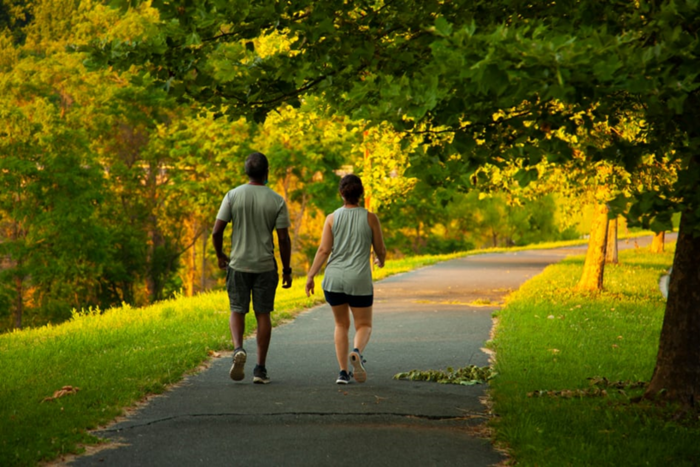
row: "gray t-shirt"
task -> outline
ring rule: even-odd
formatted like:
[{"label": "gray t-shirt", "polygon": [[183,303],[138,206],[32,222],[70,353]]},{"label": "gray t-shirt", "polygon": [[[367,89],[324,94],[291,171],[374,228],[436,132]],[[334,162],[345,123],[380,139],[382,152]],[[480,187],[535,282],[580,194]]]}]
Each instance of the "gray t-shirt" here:
[{"label": "gray t-shirt", "polygon": [[347,294],[364,296],[373,294],[373,287],[370,262],[370,256],[373,235],[368,219],[368,211],[362,207],[348,208],[341,207],[334,212],[332,229],[333,237],[333,247],[326,267],[321,289],[331,292],[338,292]]},{"label": "gray t-shirt", "polygon": [[274,255],[273,232],[277,229],[288,228],[290,224],[288,209],[283,198],[266,186],[245,184],[237,187],[227,193],[223,200],[217,216],[219,220],[232,223],[232,246],[229,267],[237,271],[257,273],[272,271],[276,269],[276,264]]}]

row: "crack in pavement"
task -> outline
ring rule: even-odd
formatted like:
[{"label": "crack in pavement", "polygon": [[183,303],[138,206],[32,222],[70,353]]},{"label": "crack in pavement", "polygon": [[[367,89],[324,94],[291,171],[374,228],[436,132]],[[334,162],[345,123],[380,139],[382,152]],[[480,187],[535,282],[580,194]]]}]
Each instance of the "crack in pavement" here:
[{"label": "crack in pavement", "polygon": [[479,418],[484,419],[488,419],[493,418],[493,415],[481,412],[473,412],[460,409],[465,415],[433,415],[387,412],[283,412],[257,413],[253,414],[249,413],[234,413],[236,412],[222,413],[191,414],[166,417],[141,423],[118,428],[96,430],[92,433],[117,433],[185,418],[224,417],[273,417],[296,416],[319,417],[339,416],[342,417],[385,417],[410,418],[433,421],[445,421],[468,420]]}]

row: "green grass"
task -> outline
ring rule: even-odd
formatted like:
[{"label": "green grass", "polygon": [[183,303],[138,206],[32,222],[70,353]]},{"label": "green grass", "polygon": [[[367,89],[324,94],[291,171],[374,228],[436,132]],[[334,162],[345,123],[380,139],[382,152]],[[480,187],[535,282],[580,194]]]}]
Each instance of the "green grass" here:
[{"label": "green grass", "polygon": [[[608,397],[572,397],[564,391],[579,389],[591,394],[591,378],[603,377],[612,382],[648,381],[653,372],[665,305],[658,286],[660,277],[667,271],[672,261],[673,250],[668,248],[665,254],[649,254],[647,249],[620,251],[620,265],[605,267],[605,292],[595,295],[578,293],[573,289],[581,275],[583,258],[577,257],[549,267],[510,296],[505,308],[497,313],[498,323],[492,347],[496,352],[496,369],[498,376],[491,381],[494,410],[498,415],[495,427],[497,440],[508,447],[516,464],[527,466],[547,466],[696,465],[700,456],[700,425],[669,422],[669,413],[649,403],[634,403],[630,401],[644,390],[629,387],[625,389],[607,388]],[[553,391],[556,396],[534,396],[547,391]]]},{"label": "green grass", "polygon": [[[211,352],[232,349],[228,327],[228,300],[225,292],[219,291],[188,298],[181,297],[139,309],[127,307],[112,309],[102,313],[98,310],[76,314],[67,323],[0,335],[0,367],[3,373],[0,382],[0,465],[32,465],[64,454],[81,452],[81,444],[93,444],[100,441],[87,431],[109,422],[146,395],[163,392],[167,386],[177,382],[207,359]],[[274,326],[309,307],[324,301],[320,286],[322,277],[317,278],[317,294],[308,299],[304,293],[305,277],[296,277],[290,289],[278,289],[275,311],[272,316]],[[373,271],[378,279],[463,255],[458,253],[449,255],[423,256],[387,262],[385,268]],[[64,386],[79,387],[79,392],[51,401],[41,402]],[[247,316],[247,335],[255,331],[255,321],[252,313]]]}]

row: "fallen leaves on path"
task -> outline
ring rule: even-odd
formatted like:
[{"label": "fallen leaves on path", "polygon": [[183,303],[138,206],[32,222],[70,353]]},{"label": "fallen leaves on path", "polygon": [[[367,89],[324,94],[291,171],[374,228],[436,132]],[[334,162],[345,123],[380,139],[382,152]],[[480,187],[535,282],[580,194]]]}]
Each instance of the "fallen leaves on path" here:
[{"label": "fallen leaves on path", "polygon": [[396,374],[393,378],[399,380],[424,381],[435,382],[443,384],[452,384],[467,385],[482,384],[496,375],[491,367],[479,367],[472,365],[455,370],[448,366],[447,371],[437,370],[429,370],[425,371],[417,370],[413,370]]}]

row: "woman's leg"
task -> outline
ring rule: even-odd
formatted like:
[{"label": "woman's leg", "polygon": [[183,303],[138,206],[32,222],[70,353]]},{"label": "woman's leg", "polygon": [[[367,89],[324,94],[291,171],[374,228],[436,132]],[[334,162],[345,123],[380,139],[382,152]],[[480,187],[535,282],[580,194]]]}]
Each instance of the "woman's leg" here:
[{"label": "woman's leg", "polygon": [[367,378],[367,374],[362,355],[370,338],[372,327],[372,306],[368,307],[351,307],[354,320],[355,328],[354,347],[358,350],[353,350],[349,355],[349,360],[353,367],[353,372],[355,380],[359,383],[365,382]]},{"label": "woman's leg", "polygon": [[347,359],[349,347],[348,340],[348,335],[350,324],[349,308],[348,304],[341,304],[343,305],[332,306],[335,320],[334,342],[335,342],[336,355],[340,370],[348,371],[348,363]]},{"label": "woman's leg", "polygon": [[355,329],[354,344],[354,348],[358,349],[362,354],[369,341],[372,330],[372,306],[368,307],[353,307],[351,308],[353,316]]}]

